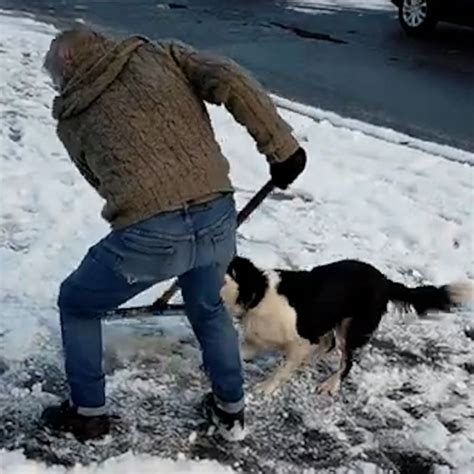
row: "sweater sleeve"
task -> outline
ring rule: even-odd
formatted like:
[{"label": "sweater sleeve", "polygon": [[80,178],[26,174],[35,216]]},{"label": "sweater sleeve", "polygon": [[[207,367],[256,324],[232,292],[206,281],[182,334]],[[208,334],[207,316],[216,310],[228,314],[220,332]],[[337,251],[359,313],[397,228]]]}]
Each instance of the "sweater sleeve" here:
[{"label": "sweater sleeve", "polygon": [[95,175],[92,171],[87,163],[85,153],[80,152],[78,156],[73,160],[76,166],[81,174],[91,186],[97,190],[99,189],[100,183],[99,179]]},{"label": "sweater sleeve", "polygon": [[219,105],[223,104],[238,122],[245,127],[256,143],[258,151],[266,156],[269,162],[286,161],[299,147],[298,143],[292,135],[290,126],[280,117],[274,104],[261,85],[246,71],[230,59],[199,52],[187,45],[179,42],[174,42],[169,45],[172,56],[189,81],[200,98],[209,103]]},{"label": "sweater sleeve", "polygon": [[58,137],[63,144],[71,159],[81,174],[94,189],[99,190],[100,181],[88,165],[85,153],[81,149],[80,145],[75,137],[65,131],[61,126],[61,122],[59,122],[57,130]]}]

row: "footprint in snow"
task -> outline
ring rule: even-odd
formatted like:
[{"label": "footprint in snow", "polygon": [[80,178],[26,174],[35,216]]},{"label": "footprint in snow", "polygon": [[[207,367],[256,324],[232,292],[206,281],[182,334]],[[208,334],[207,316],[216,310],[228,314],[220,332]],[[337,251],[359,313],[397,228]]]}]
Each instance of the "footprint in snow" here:
[{"label": "footprint in snow", "polygon": [[19,125],[13,125],[9,127],[9,130],[8,135],[9,139],[15,143],[20,143],[23,137],[23,131]]}]

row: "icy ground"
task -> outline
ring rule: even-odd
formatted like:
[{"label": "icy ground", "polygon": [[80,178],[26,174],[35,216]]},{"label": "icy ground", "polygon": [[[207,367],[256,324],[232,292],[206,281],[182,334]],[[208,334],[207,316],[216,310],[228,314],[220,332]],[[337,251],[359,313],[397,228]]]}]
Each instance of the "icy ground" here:
[{"label": "icy ground", "polygon": [[[106,325],[108,387],[112,410],[118,417],[111,436],[100,442],[82,444],[69,437],[55,438],[39,429],[36,422],[40,410],[64,394],[57,316],[54,306],[59,282],[74,268],[89,246],[108,230],[99,217],[101,201],[78,175],[55,136],[49,109],[53,93],[39,66],[54,30],[51,26],[0,13],[0,269],[0,473],[40,474],[48,470],[35,460],[55,465],[93,464],[74,473],[224,472],[224,465],[245,472],[350,472],[375,472],[379,470],[407,473],[474,473],[474,344],[465,331],[472,318],[472,309],[426,321],[389,312],[369,346],[362,353],[339,397],[334,400],[314,394],[314,387],[334,366],[334,359],[306,368],[273,399],[254,398],[251,387],[277,362],[272,354],[245,366],[249,395],[248,419],[251,436],[241,445],[228,446],[201,432],[202,420],[196,406],[207,387],[199,368],[199,352],[187,325],[179,318],[122,324],[110,323]],[[311,158],[308,170],[289,192],[275,193],[240,231],[240,251],[266,266],[307,267],[347,256],[373,262],[391,277],[410,284],[437,283],[474,275],[473,231],[474,167],[458,161],[472,162],[474,156],[457,152],[458,162],[298,114],[282,109]],[[245,132],[222,109],[210,109],[222,147],[229,158],[240,206],[267,178],[266,164]],[[143,303],[158,293],[156,289],[140,298]],[[47,471],[64,474],[66,468],[58,466]],[[212,464],[188,460],[213,459]]]}]

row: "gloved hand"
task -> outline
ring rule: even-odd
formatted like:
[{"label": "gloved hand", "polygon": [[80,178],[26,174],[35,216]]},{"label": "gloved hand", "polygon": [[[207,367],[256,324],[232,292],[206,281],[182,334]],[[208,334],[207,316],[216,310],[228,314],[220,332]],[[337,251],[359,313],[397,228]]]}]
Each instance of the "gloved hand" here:
[{"label": "gloved hand", "polygon": [[307,161],[306,154],[303,148],[300,148],[286,160],[282,162],[275,162],[270,165],[270,174],[274,185],[281,189],[287,189],[289,185],[293,183],[299,175],[304,170]]}]

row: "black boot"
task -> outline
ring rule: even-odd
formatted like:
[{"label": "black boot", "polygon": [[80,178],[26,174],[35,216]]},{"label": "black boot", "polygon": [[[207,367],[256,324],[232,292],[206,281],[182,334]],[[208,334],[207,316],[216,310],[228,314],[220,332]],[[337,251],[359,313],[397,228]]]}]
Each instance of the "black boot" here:
[{"label": "black boot", "polygon": [[203,406],[205,415],[213,426],[215,426],[219,434],[226,440],[232,442],[241,441],[245,438],[246,434],[244,420],[244,409],[243,409],[236,413],[230,413],[219,408],[212,393],[208,393],[204,399]]},{"label": "black boot", "polygon": [[72,433],[78,440],[82,441],[99,438],[109,433],[110,425],[110,421],[108,415],[94,416],[85,416],[78,413],[76,408],[70,405],[69,401],[65,401],[61,405],[49,407],[44,410],[41,416],[41,420],[45,426],[55,431]]}]

